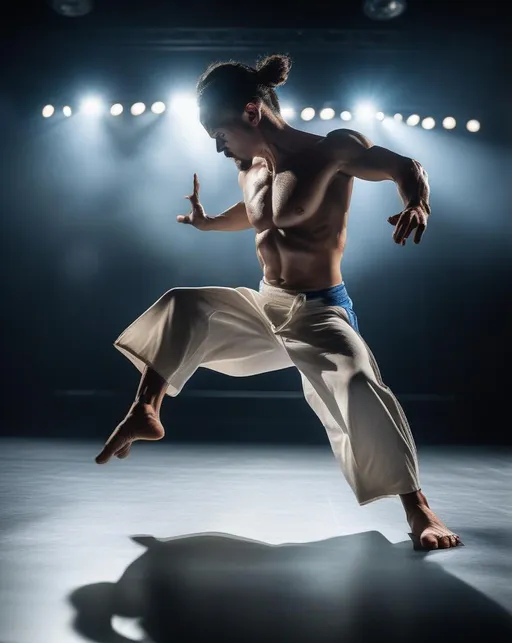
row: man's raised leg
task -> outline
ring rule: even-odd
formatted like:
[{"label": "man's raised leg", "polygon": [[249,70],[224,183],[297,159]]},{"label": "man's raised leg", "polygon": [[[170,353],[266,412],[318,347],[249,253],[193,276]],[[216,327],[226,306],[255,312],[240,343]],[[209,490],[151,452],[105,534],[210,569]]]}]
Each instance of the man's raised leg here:
[{"label": "man's raised leg", "polygon": [[165,434],[159,415],[164,395],[176,396],[200,365],[233,376],[247,376],[293,366],[287,353],[272,332],[270,322],[265,316],[260,294],[249,289],[234,289],[218,287],[180,288],[168,291],[123,332],[114,344],[143,374],[135,400],[124,419],[111,435],[102,451],[96,458],[96,463],[103,464],[113,457],[126,458],[134,440],[160,440]]}]

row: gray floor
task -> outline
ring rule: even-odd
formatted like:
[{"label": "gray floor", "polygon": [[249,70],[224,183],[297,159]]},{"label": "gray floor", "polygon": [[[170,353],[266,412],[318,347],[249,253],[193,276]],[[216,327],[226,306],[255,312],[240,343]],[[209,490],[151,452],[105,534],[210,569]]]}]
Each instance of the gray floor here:
[{"label": "gray floor", "polygon": [[413,551],[399,500],[382,500],[360,509],[338,470],[329,449],[198,447],[177,446],[167,443],[137,444],[130,459],[101,468],[92,462],[100,443],[3,439],[0,443],[0,643],[69,643],[86,640],[114,643],[130,641],[223,641],[338,642],[435,640],[442,641],[466,640],[468,631],[487,641],[512,641],[512,452],[462,448],[420,450],[423,487],[433,507],[462,538],[466,547],[426,554]]}]

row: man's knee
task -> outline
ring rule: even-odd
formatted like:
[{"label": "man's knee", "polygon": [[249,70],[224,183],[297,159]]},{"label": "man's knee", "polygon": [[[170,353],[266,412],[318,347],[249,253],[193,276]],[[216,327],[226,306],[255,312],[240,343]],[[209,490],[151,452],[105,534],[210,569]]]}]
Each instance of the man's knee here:
[{"label": "man's knee", "polygon": [[162,296],[161,301],[164,305],[170,307],[173,311],[196,315],[204,312],[211,307],[210,303],[201,288],[195,288],[177,287],[168,291]]}]

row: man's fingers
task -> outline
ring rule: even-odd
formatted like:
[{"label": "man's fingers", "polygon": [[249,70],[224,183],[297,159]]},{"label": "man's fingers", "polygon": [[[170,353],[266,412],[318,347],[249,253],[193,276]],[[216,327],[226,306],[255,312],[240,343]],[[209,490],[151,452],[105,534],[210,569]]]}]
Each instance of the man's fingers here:
[{"label": "man's fingers", "polygon": [[396,225],[400,219],[401,213],[399,213],[388,218],[388,222],[393,225]]},{"label": "man's fingers", "polygon": [[200,187],[198,178],[197,174],[194,174],[193,193],[193,195],[198,201],[199,197],[199,191]]},{"label": "man's fingers", "polygon": [[426,224],[420,224],[417,229],[414,238],[414,242],[415,244],[419,244],[421,240],[423,234],[426,228]]},{"label": "man's fingers", "polygon": [[404,235],[404,239],[408,239],[410,235],[417,225],[417,220],[413,217],[408,224],[405,231]]},{"label": "man's fingers", "polygon": [[403,246],[402,241],[406,230],[408,226],[408,221],[404,216],[399,222],[396,227],[394,232],[393,237],[396,243],[400,243]]},{"label": "man's fingers", "polygon": [[190,215],[178,215],[177,217],[177,221],[181,223],[189,224],[191,223],[191,219]]}]

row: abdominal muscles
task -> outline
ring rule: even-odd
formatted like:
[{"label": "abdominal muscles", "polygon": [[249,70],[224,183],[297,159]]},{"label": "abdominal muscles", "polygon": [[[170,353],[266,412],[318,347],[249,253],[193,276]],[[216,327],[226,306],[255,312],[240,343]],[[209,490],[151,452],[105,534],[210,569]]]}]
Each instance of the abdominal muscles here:
[{"label": "abdominal muscles", "polygon": [[274,286],[292,290],[313,290],[332,286],[340,282],[341,276],[339,271],[342,249],[338,244],[331,248],[325,242],[320,244],[313,242],[289,230],[282,230],[275,227],[256,233],[256,248],[259,261],[262,268],[265,281]]}]

